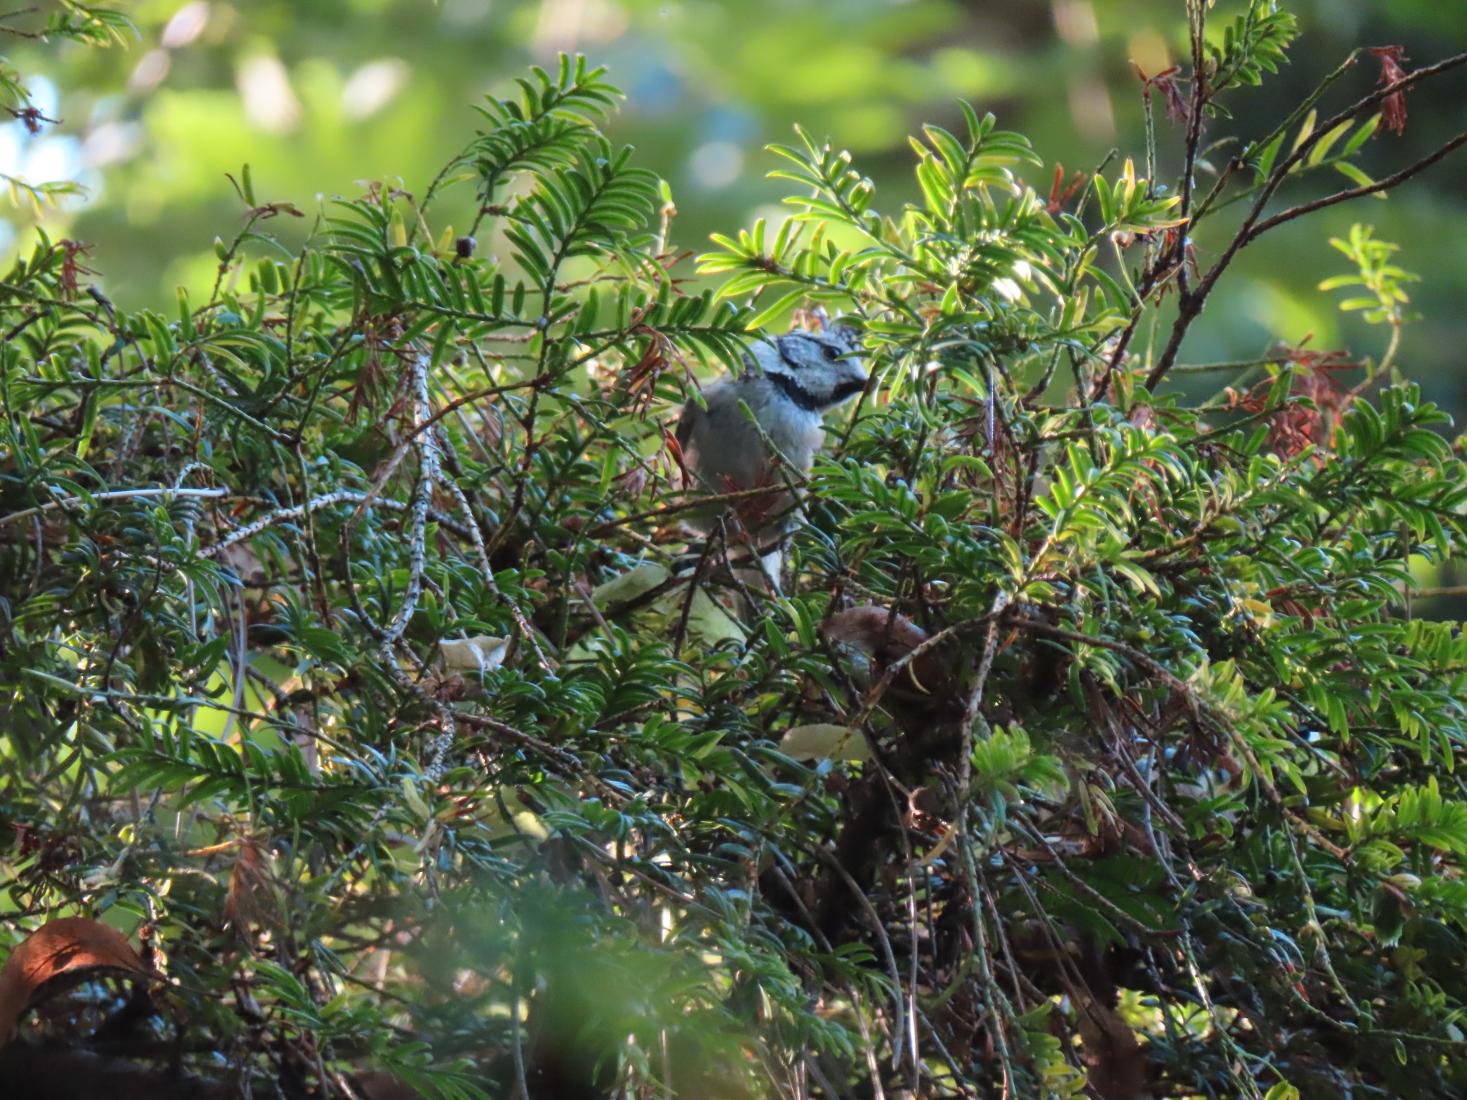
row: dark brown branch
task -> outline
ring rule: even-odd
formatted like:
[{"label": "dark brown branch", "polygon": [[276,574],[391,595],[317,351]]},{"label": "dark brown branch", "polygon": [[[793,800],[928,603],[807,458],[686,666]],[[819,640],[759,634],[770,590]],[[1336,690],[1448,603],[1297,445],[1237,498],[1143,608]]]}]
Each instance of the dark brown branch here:
[{"label": "dark brown branch", "polygon": [[1467,138],[1461,135],[1424,160],[1373,185],[1338,193],[1314,204],[1305,204],[1266,221],[1260,221],[1264,208],[1295,166],[1304,159],[1321,139],[1342,124],[1383,102],[1386,98],[1434,76],[1467,65],[1467,51],[1413,71],[1395,82],[1377,89],[1318,125],[1273,169],[1249,212],[1228,246],[1202,279],[1195,291],[1180,295],[1177,315],[1166,345],[1143,384],[1148,391],[1154,391],[1175,364],[1183,341],[1191,325],[1200,314],[1208,296],[1239,251],[1267,228],[1305,213],[1361,195],[1383,192],[1415,174],[1460,146]]},{"label": "dark brown branch", "polygon": [[1102,637],[1093,636],[1047,623],[1032,617],[1017,617],[1009,621],[1009,625],[1025,631],[1079,644],[1090,645],[1120,654],[1159,678],[1175,691],[1191,698],[1191,692],[1186,682],[1155,659],[1125,643]]},{"label": "dark brown branch", "polygon": [[601,538],[619,528],[639,523],[646,520],[659,521],[666,517],[694,509],[770,496],[785,491],[786,486],[782,484],[771,484],[748,489],[710,495],[693,496],[686,500],[605,522],[587,532],[586,537]]},{"label": "dark brown branch", "polygon": [[[1196,165],[1204,120],[1204,110],[1209,98],[1208,80],[1204,43],[1206,7],[1201,0],[1192,0],[1188,5],[1189,31],[1193,73],[1185,155],[1181,185],[1180,218],[1190,219],[1194,194]],[[1181,292],[1185,295],[1190,291],[1187,280],[1185,265],[1187,235],[1185,226],[1178,229],[1173,248],[1175,260],[1181,265],[1178,275]],[[1157,266],[1162,269],[1168,266],[1164,256]]]},{"label": "dark brown branch", "polygon": [[679,657],[686,637],[693,604],[697,596],[714,548],[718,541],[726,540],[727,534],[721,521],[717,535],[710,533],[698,558],[693,572],[687,586],[687,591],[674,635],[672,652],[674,659]]},{"label": "dark brown branch", "polygon": [[1340,124],[1359,116],[1362,112],[1380,104],[1393,95],[1406,90],[1418,83],[1467,64],[1467,52],[1462,52],[1430,65],[1416,69],[1391,84],[1382,86],[1316,126],[1309,136],[1286,160],[1283,164],[1291,165],[1304,157],[1318,140],[1332,131]]},{"label": "dark brown branch", "polygon": [[1246,244],[1267,231],[1293,219],[1339,203],[1389,190],[1434,164],[1467,143],[1467,131],[1464,131],[1431,154],[1400,171],[1370,184],[1340,191],[1287,209],[1256,224],[1247,232]]}]

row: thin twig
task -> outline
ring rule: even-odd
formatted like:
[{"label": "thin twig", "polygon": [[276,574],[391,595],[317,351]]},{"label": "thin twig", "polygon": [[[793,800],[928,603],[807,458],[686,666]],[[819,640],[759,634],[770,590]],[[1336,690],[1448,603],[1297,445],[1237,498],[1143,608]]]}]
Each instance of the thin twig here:
[{"label": "thin twig", "polygon": [[1244,243],[1248,243],[1269,230],[1294,219],[1327,207],[1394,188],[1447,156],[1467,142],[1467,131],[1463,131],[1428,156],[1422,158],[1406,168],[1372,183],[1342,190],[1292,207],[1259,222],[1247,231]]},{"label": "thin twig", "polygon": [[[1203,308],[1210,293],[1240,251],[1263,231],[1262,211],[1295,166],[1302,161],[1322,138],[1342,124],[1383,102],[1386,98],[1424,80],[1467,64],[1467,51],[1417,70],[1363,97],[1331,118],[1316,126],[1290,153],[1274,166],[1243,222],[1228,245],[1202,278],[1196,289],[1179,297],[1178,311],[1166,344],[1144,382],[1145,389],[1153,392],[1174,366],[1184,338]],[[1410,177],[1449,153],[1467,139],[1467,135],[1459,135],[1440,150],[1381,183],[1383,187],[1373,185],[1338,193],[1311,207],[1317,209],[1365,194],[1378,193]],[[1285,211],[1286,217],[1271,223],[1277,225],[1299,215]]]},{"label": "thin twig", "polygon": [[175,497],[214,498],[228,496],[228,490],[220,488],[183,489],[165,487],[112,490],[63,498],[34,507],[10,513],[0,517],[0,526],[58,509],[64,509],[96,501],[106,501],[142,498],[162,497],[170,499]]}]

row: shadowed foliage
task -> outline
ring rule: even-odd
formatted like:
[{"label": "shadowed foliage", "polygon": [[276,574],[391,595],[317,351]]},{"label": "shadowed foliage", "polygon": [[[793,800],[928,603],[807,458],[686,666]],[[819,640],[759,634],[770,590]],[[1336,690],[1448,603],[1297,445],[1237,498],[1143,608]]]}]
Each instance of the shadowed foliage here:
[{"label": "shadowed foliage", "polygon": [[[420,192],[380,184],[309,217],[241,171],[242,225],[220,241],[213,293],[163,310],[121,310],[93,285],[76,244],[46,241],[0,280],[0,681],[0,842],[10,943],[50,917],[92,915],[144,938],[167,982],[117,1003],[99,980],[26,1017],[0,1073],[37,1074],[36,1058],[152,1058],[160,1084],[283,1095],[818,1097],[822,1096],[1451,1096],[1466,1092],[1458,1020],[1467,1002],[1467,803],[1456,771],[1467,648],[1456,625],[1412,615],[1412,566],[1462,554],[1467,469],[1397,360],[1409,276],[1367,226],[1335,242],[1348,267],[1326,286],[1382,334],[1376,356],[1283,344],[1254,362],[1188,362],[1187,336],[1236,256],[1280,226],[1412,179],[1467,137],[1371,180],[1357,158],[1403,94],[1467,63],[1464,55],[1404,68],[1395,54],[1358,50],[1318,89],[1206,164],[1236,90],[1268,80],[1297,34],[1293,18],[1263,0],[1191,2],[1193,63],[1146,99],[1148,147],[1072,180],[1023,137],[963,104],[960,127],[921,129],[910,197],[881,194],[841,147],[806,137],[775,152],[792,216],[721,237],[696,260],[677,244],[671,191],[601,130],[619,95],[602,71],[572,56],[483,105],[479,134]],[[680,404],[761,331],[822,323],[818,305],[861,329],[872,384],[836,422],[813,472],[768,487],[803,500],[778,588],[741,567],[737,524],[702,537],[683,519],[711,502],[680,484],[668,434]],[[436,224],[443,193],[479,212],[466,234]],[[1156,145],[1171,139],[1182,183],[1160,183]],[[288,250],[271,230],[300,217],[309,240]]]}]

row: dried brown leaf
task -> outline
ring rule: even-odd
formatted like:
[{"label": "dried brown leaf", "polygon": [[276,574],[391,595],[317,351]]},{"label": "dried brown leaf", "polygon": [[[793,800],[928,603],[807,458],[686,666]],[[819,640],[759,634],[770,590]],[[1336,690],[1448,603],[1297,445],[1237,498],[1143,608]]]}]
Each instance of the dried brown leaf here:
[{"label": "dried brown leaf", "polygon": [[231,872],[223,913],[224,921],[246,937],[251,934],[252,926],[263,924],[275,924],[275,905],[276,899],[275,880],[268,851],[257,841],[247,838],[240,842],[238,855]]},{"label": "dried brown leaf", "polygon": [[[1369,48],[1370,52],[1380,61],[1381,70],[1378,83],[1384,87],[1394,85],[1407,75],[1402,63],[1406,60],[1403,47],[1398,45]],[[1390,131],[1398,135],[1404,133],[1407,117],[1404,91],[1396,91],[1387,96],[1382,103],[1380,131]]]},{"label": "dried brown leaf", "polygon": [[90,918],[68,917],[50,921],[32,933],[13,951],[0,974],[0,1046],[7,1042],[20,1018],[38,999],[42,987],[64,974],[75,978],[94,974],[119,973],[142,979],[154,978],[156,974],[142,959],[119,931]]}]

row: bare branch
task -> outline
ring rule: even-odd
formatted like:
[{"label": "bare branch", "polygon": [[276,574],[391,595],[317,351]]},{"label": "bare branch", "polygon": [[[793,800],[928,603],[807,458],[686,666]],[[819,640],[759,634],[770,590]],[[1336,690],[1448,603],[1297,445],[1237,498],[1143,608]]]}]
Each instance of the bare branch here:
[{"label": "bare branch", "polygon": [[1385,191],[1409,178],[1456,149],[1467,140],[1467,135],[1459,135],[1432,155],[1394,175],[1369,186],[1344,191],[1262,221],[1264,208],[1295,166],[1302,161],[1322,138],[1342,124],[1373,108],[1389,97],[1433,77],[1467,65],[1467,51],[1415,70],[1396,81],[1377,89],[1316,126],[1270,173],[1252,207],[1231,241],[1194,290],[1180,295],[1177,315],[1166,345],[1143,384],[1148,391],[1153,391],[1172,369],[1190,326],[1200,314],[1208,296],[1239,251],[1267,229],[1305,213],[1356,197]]},{"label": "bare branch", "polygon": [[1246,233],[1245,245],[1270,229],[1296,218],[1339,203],[1389,190],[1439,161],[1467,142],[1467,131],[1464,131],[1431,154],[1396,173],[1370,184],[1340,191],[1287,209],[1256,224]]}]

